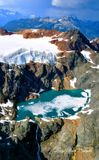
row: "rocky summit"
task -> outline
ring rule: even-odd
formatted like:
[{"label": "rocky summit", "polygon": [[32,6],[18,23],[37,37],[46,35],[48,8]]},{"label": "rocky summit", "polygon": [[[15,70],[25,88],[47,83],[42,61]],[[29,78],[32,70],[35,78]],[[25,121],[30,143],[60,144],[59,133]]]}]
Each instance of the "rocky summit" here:
[{"label": "rocky summit", "polygon": [[[27,29],[16,32],[9,32],[3,29],[0,29],[0,160],[50,160],[98,160],[99,158],[99,77],[99,42],[98,38],[91,41],[78,30],[75,29],[67,32],[63,32],[54,30],[36,29]],[[63,95],[60,95],[60,102],[58,98],[53,100],[54,96],[52,95],[52,99],[51,103],[45,102],[50,97],[47,92],[53,90],[58,92],[64,90],[70,91],[73,93],[71,98],[69,94],[67,100],[67,106],[71,105],[70,107],[73,108],[73,104],[68,100],[74,99],[75,106],[73,115],[69,115],[70,109],[68,107],[68,113],[67,117],[61,115],[66,113],[63,110],[66,104],[64,104],[66,99],[62,99]],[[51,117],[49,112],[49,116],[37,116],[41,113],[45,112],[46,108],[51,110],[50,106],[54,104],[63,108],[59,111],[62,112],[60,117]],[[19,107],[22,106],[22,109],[25,113],[25,107],[24,106],[27,102],[31,104],[31,110],[33,111],[28,110],[28,104],[27,109],[31,115],[30,117],[26,114],[26,118],[18,120],[18,116]],[[87,98],[83,107],[77,108],[78,103],[81,104],[81,99],[86,98],[87,94]],[[73,94],[75,90],[80,90],[81,95],[75,96],[77,97],[73,99]],[[35,110],[37,111],[34,119],[32,118],[34,110],[32,108],[35,102]],[[42,92],[46,94],[44,98]],[[40,103],[40,97],[43,98]],[[42,109],[42,102],[44,107]],[[39,108],[38,105],[38,100],[39,102]]]}]

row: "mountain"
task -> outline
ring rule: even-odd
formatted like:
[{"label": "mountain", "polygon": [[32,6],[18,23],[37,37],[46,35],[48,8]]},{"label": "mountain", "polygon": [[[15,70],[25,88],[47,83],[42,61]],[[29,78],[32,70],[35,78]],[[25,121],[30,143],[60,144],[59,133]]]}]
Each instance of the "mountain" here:
[{"label": "mountain", "polygon": [[[64,32],[54,30],[36,29],[27,29],[16,32],[10,32],[2,28],[0,31],[0,160],[14,159],[19,160],[23,159],[26,160],[59,160],[99,160],[99,40],[98,38],[91,41],[80,31],[76,29]],[[52,116],[52,112],[55,112],[54,116]],[[21,119],[17,118],[21,117]]]},{"label": "mountain", "polygon": [[[99,44],[99,40],[97,39],[93,41],[89,41],[79,30],[74,30],[66,32],[61,32],[54,30],[25,30],[14,33],[13,32],[9,32],[1,28],[0,33],[0,44],[1,44],[0,48],[1,76],[1,80],[0,82],[2,91],[6,99],[8,97],[13,100],[16,96],[18,102],[23,101],[29,97],[31,97],[31,92],[38,92],[42,89],[46,91],[52,88],[57,90],[64,89],[68,89],[72,88],[71,79],[75,76],[71,74],[75,68],[79,68],[78,66],[82,65],[82,74],[86,73],[86,68],[83,69],[83,65],[89,64],[87,65],[94,68],[98,68]],[[79,86],[84,85],[82,77],[80,80],[80,72],[76,73],[79,78],[78,82],[80,83],[79,80],[82,82]],[[87,83],[89,84],[90,80],[88,79]],[[32,84],[32,79],[35,84],[36,85]],[[9,74],[9,76],[6,75],[7,71]],[[24,85],[25,82],[28,85]],[[24,79],[24,83],[22,82]]]},{"label": "mountain", "polygon": [[81,30],[81,32],[85,34],[87,37],[92,39],[96,37],[99,37],[99,33],[98,31],[99,25],[99,21],[95,21],[81,20],[75,17],[71,17],[55,18],[51,18],[47,17],[43,18],[37,17],[39,18],[34,17],[36,18],[28,19],[22,19],[9,22],[5,25],[3,27],[8,30],[11,31],[17,31],[23,29],[32,29],[30,28],[37,29],[43,29],[54,30],[63,31],[67,31],[71,29],[77,29]]},{"label": "mountain", "polygon": [[0,9],[0,26],[2,26],[6,24],[6,23],[10,21],[19,19],[25,17],[20,13],[18,12],[5,9]]},{"label": "mountain", "polygon": [[[99,51],[99,48],[97,47],[98,43],[97,41],[96,43],[97,45],[95,45],[91,44],[89,40],[78,30],[74,30],[66,32],[61,32],[54,30],[41,30],[37,29],[31,30],[26,30],[20,31],[15,34],[12,32],[8,32],[7,30],[1,29],[0,30],[1,37],[0,38],[0,43],[2,47],[0,49],[0,56],[1,54],[0,60],[1,62],[9,64],[13,64],[20,65],[29,63],[31,61],[40,63],[44,63],[55,64],[57,61],[57,59],[61,59],[61,56],[64,57],[68,55],[68,59],[71,54],[73,51],[76,55],[79,51],[79,58],[81,58],[82,54],[83,51],[87,52],[87,49],[90,54],[91,54],[92,51],[90,50]],[[73,67],[73,64],[71,64],[71,67]],[[89,59],[91,62],[90,58],[89,56]],[[6,43],[6,48],[5,46]]]}]

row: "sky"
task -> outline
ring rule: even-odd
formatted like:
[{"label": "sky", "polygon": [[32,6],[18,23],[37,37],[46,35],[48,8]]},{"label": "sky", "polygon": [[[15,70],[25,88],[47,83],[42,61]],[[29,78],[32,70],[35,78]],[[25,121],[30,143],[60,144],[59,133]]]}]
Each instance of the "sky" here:
[{"label": "sky", "polygon": [[0,8],[14,10],[22,13],[27,15],[36,16],[46,17],[47,16],[54,17],[71,16],[76,16],[81,19],[98,20],[99,20],[99,0],[0,0]]}]

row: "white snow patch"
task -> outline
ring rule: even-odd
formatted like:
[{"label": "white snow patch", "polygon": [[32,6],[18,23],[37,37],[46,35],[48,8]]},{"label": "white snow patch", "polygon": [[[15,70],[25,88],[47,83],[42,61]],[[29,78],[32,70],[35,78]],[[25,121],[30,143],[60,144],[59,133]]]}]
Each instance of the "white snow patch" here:
[{"label": "white snow patch", "polygon": [[0,122],[1,123],[3,124],[7,122],[12,123],[14,122],[12,121],[7,118],[6,120],[1,119]]},{"label": "white snow patch", "polygon": [[81,111],[81,113],[90,115],[94,110],[90,109],[89,110],[83,111]]},{"label": "white snow patch", "polygon": [[78,108],[74,107],[73,109],[75,112],[78,111]]},{"label": "white snow patch", "polygon": [[[55,40],[62,41],[68,42],[70,40],[68,39],[63,38],[59,38]],[[55,37],[55,36],[54,35],[54,37]],[[54,40],[54,39],[53,38],[53,40]]]},{"label": "white snow patch", "polygon": [[21,109],[19,108],[21,107],[17,106],[17,110]]},{"label": "white snow patch", "polygon": [[[1,110],[0,113],[3,115],[5,115],[5,111],[8,111],[8,109],[13,107],[13,103],[9,100],[5,103],[1,103],[0,106]],[[12,111],[10,110],[9,110],[10,112]]]},{"label": "white snow patch", "polygon": [[0,123],[4,124],[6,121],[4,120],[0,120]]},{"label": "white snow patch", "polygon": [[6,120],[10,120],[9,119],[8,115],[7,117],[5,117]]},{"label": "white snow patch", "polygon": [[35,120],[34,122],[31,118],[29,121],[29,122],[34,123],[35,123]]},{"label": "white snow patch", "polygon": [[11,145],[8,141],[7,145],[10,146]]},{"label": "white snow patch", "polygon": [[56,90],[56,88],[55,87],[51,87],[52,90]]},{"label": "white snow patch", "polygon": [[13,107],[13,103],[9,100],[5,103],[0,103],[0,107],[11,107],[12,108]]},{"label": "white snow patch", "polygon": [[24,120],[20,120],[16,121],[20,123],[21,122],[25,122],[29,119],[22,119]]},{"label": "white snow patch", "polygon": [[75,88],[75,84],[77,80],[77,78],[75,76],[71,81],[70,79],[70,83],[71,87]]},{"label": "white snow patch", "polygon": [[84,50],[82,50],[81,53],[85,58],[87,61],[93,64],[94,64],[94,63],[91,58],[90,56],[92,53],[88,51]]},{"label": "white snow patch", "polygon": [[89,115],[95,110],[90,109],[88,111],[88,115]]},{"label": "white snow patch", "polygon": [[86,71],[86,73],[89,73],[89,71]]},{"label": "white snow patch", "polygon": [[44,90],[42,87],[39,91],[39,94],[45,91]]},{"label": "white snow patch", "polygon": [[68,40],[70,39],[65,39],[66,42],[70,41]]},{"label": "white snow patch", "polygon": [[36,32],[40,29],[32,29],[31,28],[32,32]]},{"label": "white snow patch", "polygon": [[17,137],[17,135],[13,134],[13,137]]},{"label": "white snow patch", "polygon": [[91,68],[95,69],[99,69],[99,65],[95,66],[91,66]]},{"label": "white snow patch", "polygon": [[98,38],[96,38],[90,41],[90,43],[92,43],[96,41],[97,41]]},{"label": "white snow patch", "polygon": [[50,122],[51,121],[46,118],[41,118],[42,120],[46,122]]},{"label": "white snow patch", "polygon": [[13,71],[13,69],[9,69],[9,72]]},{"label": "white snow patch", "polygon": [[31,92],[29,93],[36,96],[40,96],[40,94],[35,92]]},{"label": "white snow patch", "polygon": [[2,140],[2,137],[0,137],[0,140]]},{"label": "white snow patch", "polygon": [[21,35],[14,34],[12,35],[0,36],[0,61],[3,62],[11,64],[16,64],[18,65],[28,63],[31,61],[42,63],[55,63],[56,59],[56,55],[59,51],[57,46],[53,44],[50,43],[51,39],[51,37],[34,38],[30,39],[26,39]]},{"label": "white snow patch", "polygon": [[[34,104],[33,100],[32,102],[29,102],[30,105]],[[19,107],[20,106],[16,107],[19,108]]]},{"label": "white snow patch", "polygon": [[72,41],[73,37],[73,36],[71,36],[70,38]]},{"label": "white snow patch", "polygon": [[5,115],[5,111],[3,107],[1,107],[1,109],[0,114]]},{"label": "white snow patch", "polygon": [[55,79],[54,82],[57,82],[59,80]]},{"label": "white snow patch", "polygon": [[[12,124],[16,122],[13,120],[9,120],[9,118],[8,116],[5,120],[1,119],[0,122],[1,123],[3,124],[7,122]],[[22,122],[26,122],[28,120],[30,120],[28,121],[34,123],[36,122],[31,119],[24,119],[22,120],[17,121],[18,123]]]},{"label": "white snow patch", "polygon": [[80,119],[80,117],[76,115],[72,116],[69,117],[65,119],[68,119],[73,120]]},{"label": "white snow patch", "polygon": [[65,39],[61,38],[58,38],[58,41],[63,41]]},{"label": "white snow patch", "polygon": [[70,53],[75,52],[75,50],[67,50],[66,52]]},{"label": "white snow patch", "polygon": [[66,55],[62,56],[58,56],[55,58],[60,59],[67,57],[66,56]]},{"label": "white snow patch", "polygon": [[12,116],[12,113],[9,113],[9,116]]}]

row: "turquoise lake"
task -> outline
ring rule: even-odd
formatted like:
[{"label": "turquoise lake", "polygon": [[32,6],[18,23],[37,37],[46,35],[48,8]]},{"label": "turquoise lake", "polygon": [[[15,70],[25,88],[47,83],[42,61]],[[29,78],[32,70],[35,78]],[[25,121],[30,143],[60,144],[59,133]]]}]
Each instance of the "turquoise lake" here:
[{"label": "turquoise lake", "polygon": [[33,119],[35,119],[35,117],[46,118],[66,117],[68,117],[74,115],[78,112],[87,107],[89,103],[90,99],[89,91],[88,93],[87,90],[64,90],[60,91],[50,90],[51,91],[43,92],[40,96],[40,98],[26,101],[22,102],[17,105],[17,111],[18,109],[17,116],[17,120],[21,120],[27,117],[29,117]]}]

